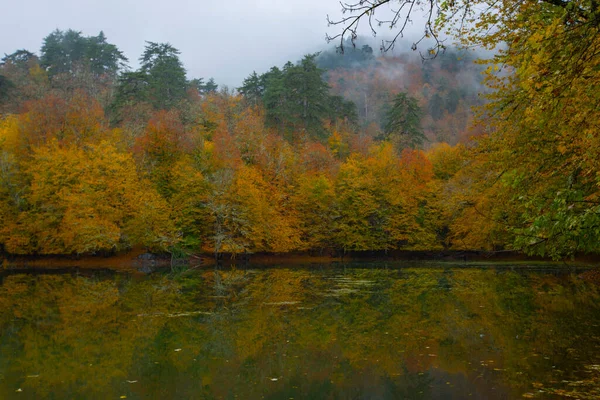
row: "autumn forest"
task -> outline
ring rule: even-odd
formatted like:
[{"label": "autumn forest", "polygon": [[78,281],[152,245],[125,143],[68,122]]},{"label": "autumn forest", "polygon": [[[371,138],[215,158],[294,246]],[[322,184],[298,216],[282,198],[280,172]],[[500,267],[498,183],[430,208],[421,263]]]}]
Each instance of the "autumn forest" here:
[{"label": "autumn forest", "polygon": [[[344,254],[350,252],[403,250],[453,250],[516,251],[558,259],[600,250],[600,149],[598,129],[599,46],[597,8],[566,9],[562,4],[541,1],[514,9],[480,15],[477,28],[455,26],[441,15],[439,21],[463,41],[456,46],[439,46],[427,53],[383,54],[362,39],[347,40],[343,55],[332,47],[259,73],[250,71],[240,88],[228,88],[207,77],[188,77],[175,44],[147,42],[137,62],[130,60],[101,32],[93,37],[74,30],[55,30],[41,40],[41,51],[18,50],[3,57],[0,66],[0,250],[8,255],[112,254],[138,247],[179,257],[200,253],[277,253]],[[447,14],[464,3],[445,4]],[[473,44],[495,52],[470,51]]]}]

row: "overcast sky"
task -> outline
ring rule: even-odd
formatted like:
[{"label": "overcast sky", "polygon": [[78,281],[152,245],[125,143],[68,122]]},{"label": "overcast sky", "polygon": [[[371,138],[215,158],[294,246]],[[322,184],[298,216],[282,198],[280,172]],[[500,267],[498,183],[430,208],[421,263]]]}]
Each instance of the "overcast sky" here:
[{"label": "overcast sky", "polygon": [[142,52],[145,40],[156,42],[169,42],[181,51],[181,57],[188,74],[188,78],[214,77],[217,83],[236,87],[254,70],[261,74],[274,65],[282,66],[287,60],[296,61],[304,54],[316,51],[326,46],[325,33],[335,34],[339,28],[327,27],[326,16],[341,17],[341,8],[337,0],[30,0],[10,0],[2,8],[2,23],[0,27],[0,55],[22,48],[38,53],[44,37],[57,28],[63,30],[72,29],[80,31],[86,36],[95,35],[102,29],[110,42],[117,45],[129,59],[132,67],[138,67],[137,60]]}]

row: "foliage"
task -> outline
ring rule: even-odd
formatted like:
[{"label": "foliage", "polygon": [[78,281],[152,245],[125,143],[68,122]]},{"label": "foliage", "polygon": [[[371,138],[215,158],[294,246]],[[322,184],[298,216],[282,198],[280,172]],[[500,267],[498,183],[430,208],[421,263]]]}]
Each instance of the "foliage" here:
[{"label": "foliage", "polygon": [[115,251],[137,243],[156,250],[164,250],[173,240],[173,229],[170,222],[168,206],[156,193],[138,178],[131,155],[118,152],[113,146],[104,142],[81,149],[73,145],[61,146],[54,140],[46,145],[34,149],[31,160],[24,165],[29,191],[24,195],[25,205],[13,224],[5,226],[2,231],[7,251],[14,253],[69,254],[94,253],[100,251]]},{"label": "foliage", "polygon": [[319,67],[327,70],[342,69],[342,68],[347,69],[358,68],[370,63],[375,60],[373,49],[370,45],[364,44],[361,46],[354,46],[350,43],[347,43],[349,50],[342,53],[334,49],[322,52],[317,58],[317,63]]},{"label": "foliage", "polygon": [[[101,34],[88,38],[75,31],[55,31],[45,38],[40,58],[24,49],[5,56],[0,65],[0,224],[0,243],[5,251],[25,254],[90,253],[142,246],[152,249],[235,253],[309,251],[388,251],[402,249],[477,249],[492,251],[518,250],[556,258],[600,250],[600,191],[598,141],[598,23],[596,6],[582,2],[495,3],[466,1],[423,3],[441,7],[436,26],[430,18],[425,36],[439,37],[441,30],[448,30],[467,46],[476,45],[495,51],[484,61],[486,90],[475,84],[472,76],[484,67],[471,65],[471,56],[449,50],[424,65],[407,55],[376,59],[367,45],[338,59],[331,53],[313,54],[260,75],[253,71],[236,94],[218,88],[214,80],[188,79],[177,49],[171,44],[147,42],[138,71],[123,71],[124,56]],[[479,108],[475,127],[469,106],[484,104],[475,92],[483,91],[489,103]],[[390,1],[360,4],[363,10],[373,10]],[[325,72],[322,63],[339,68]]]},{"label": "foliage", "polygon": [[[78,68],[87,67],[94,75],[101,75],[105,74],[114,75],[125,66],[127,59],[115,45],[108,43],[102,30],[97,36],[83,37],[80,32],[72,30],[63,31],[56,29],[44,39],[41,51],[40,64],[48,72],[51,77],[65,73],[74,74]],[[23,53],[10,56],[11,61],[27,62],[23,56],[31,57]]]},{"label": "foliage", "polygon": [[[478,46],[495,51],[483,64],[487,64],[486,83],[492,91],[489,95],[490,102],[481,113],[481,120],[488,128],[489,137],[477,142],[481,149],[473,154],[470,171],[474,174],[473,191],[463,212],[464,224],[459,230],[466,237],[485,237],[482,222],[473,223],[475,214],[480,214],[499,234],[499,243],[531,253],[558,258],[581,252],[597,252],[600,235],[598,227],[598,143],[597,114],[599,69],[598,45],[599,13],[597,4],[583,1],[495,2],[466,0],[453,2],[427,1],[425,37],[434,38],[433,54],[445,46],[438,39],[441,31],[450,33],[465,46]],[[386,4],[400,3],[388,24],[393,28],[401,21],[409,21],[412,12],[411,3],[403,1],[371,2],[343,5],[351,15],[343,18],[351,24],[341,34],[342,39],[348,33],[355,39],[356,26],[363,17],[371,21],[374,13]],[[451,98],[448,104],[451,110],[455,101]],[[398,26],[400,35],[405,25]]]},{"label": "foliage", "polygon": [[409,96],[405,93],[399,93],[394,99],[392,105],[386,114],[383,128],[386,140],[390,140],[394,144],[396,148],[401,150],[406,147],[413,148],[421,148],[426,138],[421,127],[422,112],[415,98]]},{"label": "foliage", "polygon": [[0,63],[0,93],[0,113],[18,113],[25,102],[29,100],[38,99],[49,93],[49,82],[47,74],[39,65],[39,60],[34,54],[24,49],[21,49],[3,57]]},{"label": "foliage", "polygon": [[[480,82],[480,73],[485,69],[480,65],[474,64],[472,55],[468,52],[455,49],[448,49],[434,59],[423,63],[420,59],[404,54],[398,56],[386,55],[366,64],[360,64],[350,69],[339,68],[327,71],[325,77],[331,88],[331,93],[340,96],[356,105],[358,126],[373,138],[382,138],[387,114],[394,103],[395,96],[405,93],[409,97],[415,99],[421,111],[420,126],[428,142],[446,142],[452,144],[468,141],[467,131],[474,115],[470,107],[483,104],[485,99],[477,94],[486,92],[486,88]],[[342,57],[346,57],[353,50],[347,50]],[[370,132],[373,127],[376,132]]]},{"label": "foliage", "polygon": [[167,109],[171,108],[186,96],[187,83],[185,71],[179,57],[180,52],[170,44],[166,43],[161,43],[147,42],[144,52],[140,58],[140,72],[146,76],[147,90],[149,98],[156,109]]},{"label": "foliage", "polygon": [[330,96],[329,91],[329,86],[323,79],[324,70],[319,68],[316,61],[318,54],[309,54],[296,64],[286,63],[282,69],[275,67],[259,77],[255,72],[244,80],[243,86],[239,88],[240,92],[251,105],[263,104],[266,112],[266,120],[267,126],[276,127],[289,138],[293,141],[306,136],[313,140],[324,140],[328,135],[325,126],[326,119],[334,122],[339,119],[356,122],[355,105],[338,96]]}]

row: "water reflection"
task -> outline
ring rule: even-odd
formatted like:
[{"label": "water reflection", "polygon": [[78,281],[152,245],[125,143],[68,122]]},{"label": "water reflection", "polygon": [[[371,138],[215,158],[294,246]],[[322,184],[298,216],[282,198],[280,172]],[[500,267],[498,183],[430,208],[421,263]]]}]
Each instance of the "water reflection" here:
[{"label": "water reflection", "polygon": [[78,275],[14,275],[4,277],[0,292],[0,398],[96,398],[261,399],[318,398],[337,399],[463,399],[553,398],[564,395],[588,398],[600,397],[600,318],[598,286],[586,282],[576,274],[557,274],[550,271],[434,268],[341,268],[313,266],[309,268],[229,269],[196,270],[176,275],[129,276],[116,274]]}]

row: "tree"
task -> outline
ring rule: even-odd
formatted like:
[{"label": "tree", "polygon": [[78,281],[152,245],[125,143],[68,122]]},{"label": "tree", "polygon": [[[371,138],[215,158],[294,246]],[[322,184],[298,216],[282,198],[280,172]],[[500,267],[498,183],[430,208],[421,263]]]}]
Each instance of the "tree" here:
[{"label": "tree", "polygon": [[114,97],[109,107],[112,119],[113,122],[118,123],[123,121],[123,109],[129,107],[142,103],[145,103],[149,101],[148,83],[147,74],[141,71],[127,71],[119,75],[117,85]]},{"label": "tree", "polygon": [[427,205],[428,189],[427,184],[433,176],[431,165],[420,151],[404,150],[400,158],[389,143],[383,143],[372,147],[367,158],[354,153],[341,165],[335,183],[336,200],[333,221],[333,237],[337,247],[344,251],[389,250],[403,248],[419,249],[436,248],[434,230],[427,217]]},{"label": "tree", "polygon": [[329,95],[328,93],[329,87],[327,83],[321,78],[324,71],[318,68],[315,59],[318,54],[310,54],[303,57],[297,66],[287,66],[284,70],[284,82],[285,88],[289,95],[288,99],[292,115],[301,122],[302,127],[312,138],[324,138],[323,120],[327,115]]},{"label": "tree", "polygon": [[218,86],[213,78],[211,77],[204,86],[204,94],[213,93],[217,92]]},{"label": "tree", "polygon": [[82,90],[101,103],[103,107],[109,106],[112,96],[112,90],[116,82],[118,72],[126,68],[127,60],[121,51],[113,44],[107,42],[105,35],[102,31],[96,36],[85,37],[80,32],[72,30],[62,31],[56,30],[44,39],[41,51],[40,64],[41,68],[47,72],[52,89],[56,95],[68,99],[77,91]]},{"label": "tree", "polygon": [[415,148],[421,147],[426,139],[421,124],[422,111],[418,104],[416,99],[401,91],[394,99],[393,104],[386,114],[383,128],[384,132],[384,139],[390,140],[398,150],[406,147]]},{"label": "tree", "polygon": [[10,54],[6,54],[1,60],[0,66],[4,66],[7,64],[11,64],[17,67],[24,68],[30,68],[30,62],[33,60],[37,61],[37,56],[33,53],[25,49],[20,49]]},{"label": "tree", "polygon": [[24,49],[20,49],[3,57],[0,63],[0,76],[2,76],[0,84],[0,103],[2,103],[2,111],[10,113],[18,113],[26,101],[38,99],[47,94],[50,88],[48,78],[46,73],[39,65],[39,60],[36,55]]},{"label": "tree", "polygon": [[341,96],[337,96],[333,95],[329,96],[328,115],[329,120],[334,121],[340,119],[350,124],[354,124],[358,123],[358,115],[356,109],[356,104],[351,101],[345,99]]},{"label": "tree", "polygon": [[67,101],[57,96],[49,95],[41,99],[26,103],[25,113],[19,115],[20,121],[20,132],[23,143],[27,149],[45,144],[55,140],[66,143],[74,143],[81,144],[91,142],[96,142],[105,137],[106,129],[103,110],[99,103],[81,91],[77,91],[71,100]]},{"label": "tree", "polygon": [[[598,86],[600,82],[600,10],[595,3],[577,0],[528,2],[514,1],[499,3],[468,0],[449,2],[430,0],[425,3],[426,20],[424,37],[431,36],[435,42],[431,53],[435,55],[444,45],[437,39],[442,31],[450,32],[465,46],[478,46],[495,51],[487,61],[486,85],[494,91],[488,96],[491,101],[481,115],[489,135],[477,141],[481,149],[472,164],[481,166],[481,177],[492,184],[479,185],[478,206],[464,208],[464,213],[479,214],[509,234],[503,237],[510,246],[528,252],[557,258],[579,252],[598,252],[600,235],[600,183],[597,178],[600,170],[598,148]],[[374,21],[374,12],[382,10],[382,5],[399,4],[388,23],[399,32],[390,45],[401,35],[413,9],[409,1],[384,0],[380,2],[362,2],[343,6],[351,14],[343,19],[348,25],[338,36],[355,38],[357,24],[362,20]]]},{"label": "tree", "polygon": [[258,76],[254,70],[253,72],[249,77],[244,79],[243,84],[240,88],[238,88],[239,93],[243,95],[249,103],[255,106],[262,103],[262,101],[265,89],[264,84],[264,79]]},{"label": "tree", "polygon": [[209,197],[212,187],[205,177],[198,169],[197,163],[190,156],[184,156],[172,167],[171,186],[174,194],[170,201],[173,209],[173,216],[178,229],[182,236],[179,245],[184,251],[199,251],[201,247],[211,236],[213,226],[209,208],[207,206]]},{"label": "tree", "polygon": [[191,145],[188,134],[185,127],[182,123],[179,113],[175,110],[166,111],[161,110],[154,113],[149,121],[143,133],[137,140],[135,150],[139,158],[141,164],[148,177],[154,182],[160,194],[169,199],[173,194],[172,184],[173,166]]},{"label": "tree", "polygon": [[72,30],[62,31],[57,29],[45,38],[42,45],[40,62],[42,67],[46,69],[51,77],[65,73],[74,74],[78,68],[87,68],[97,76],[106,75],[116,76],[117,72],[125,66],[127,59],[116,46],[107,42],[106,37],[102,31],[97,36],[83,37],[80,32]]},{"label": "tree", "polygon": [[[373,54],[373,48],[366,44],[360,47],[360,50],[357,45],[349,51],[341,53],[335,49],[322,52],[316,59],[318,66],[325,69],[330,70],[341,68],[349,69],[363,67],[372,62],[375,58]],[[348,40],[346,45],[351,45]]]},{"label": "tree", "polygon": [[53,76],[62,73],[73,73],[76,63],[83,60],[85,49],[85,41],[80,32],[69,30],[64,32],[57,29],[44,38],[41,50],[41,66],[47,70],[50,76]]},{"label": "tree", "polygon": [[297,222],[292,220],[278,207],[275,188],[267,182],[257,168],[241,165],[236,171],[228,170],[220,170],[213,181],[214,189],[211,197],[206,205],[211,212],[214,223],[214,231],[210,240],[213,244],[215,253],[227,252],[232,253],[249,253],[261,251],[282,252],[288,252],[299,247],[300,241],[297,230],[293,228]]},{"label": "tree", "polygon": [[279,128],[283,134],[288,116],[285,107],[286,100],[284,83],[283,82],[283,73],[278,67],[272,67],[270,71],[261,76],[261,80],[264,81],[265,90],[264,91],[263,100],[266,114],[265,117],[265,121],[267,125]]},{"label": "tree", "polygon": [[300,221],[299,229],[303,246],[312,250],[321,250],[334,247],[334,226],[336,214],[334,209],[336,197],[333,184],[329,178],[322,174],[316,174],[310,173],[300,177],[298,187],[294,201],[295,208],[299,211]]},{"label": "tree", "polygon": [[114,75],[123,68],[126,67],[127,59],[117,47],[116,45],[108,43],[106,37],[102,31],[98,35],[86,38],[87,45],[85,57],[90,66],[92,73],[99,75],[107,74],[108,75]]},{"label": "tree", "polygon": [[180,51],[168,43],[164,43],[146,42],[145,50],[140,59],[141,66],[139,72],[145,75],[146,79],[148,97],[156,109],[168,109],[172,108],[183,99],[185,99],[187,86],[186,73],[182,63],[179,58]]},{"label": "tree", "polygon": [[80,148],[74,145],[61,146],[54,140],[47,145],[35,148],[31,159],[26,163],[25,168],[30,187],[25,197],[27,206],[12,224],[3,228],[2,240],[10,253],[76,254],[118,250],[138,244],[157,250],[164,250],[174,242],[174,230],[169,216],[170,212],[166,203],[149,185],[138,178],[134,162],[130,154],[118,152],[112,145],[105,142]]},{"label": "tree", "polygon": [[9,99],[11,90],[14,89],[15,85],[7,78],[3,75],[0,75],[0,104],[2,104]]},{"label": "tree", "polygon": [[250,104],[256,105],[260,100],[265,108],[267,126],[279,128],[281,134],[290,139],[297,139],[299,132],[302,137],[324,141],[329,133],[325,125],[328,121],[335,122],[339,120],[355,123],[356,119],[356,108],[353,103],[329,94],[329,86],[323,78],[324,71],[318,67],[316,61],[317,54],[308,54],[296,64],[289,62],[281,69],[274,67],[268,72],[260,76],[254,73],[245,80],[240,92]]}]

